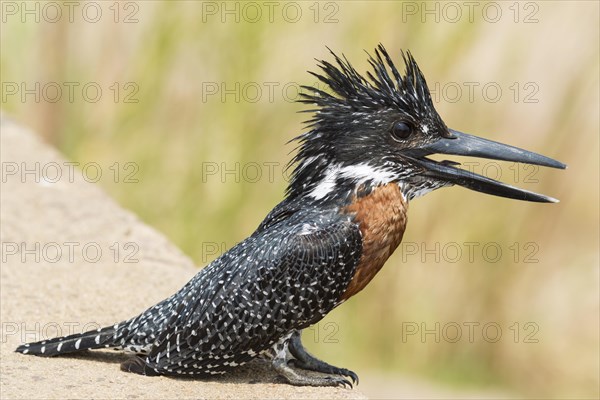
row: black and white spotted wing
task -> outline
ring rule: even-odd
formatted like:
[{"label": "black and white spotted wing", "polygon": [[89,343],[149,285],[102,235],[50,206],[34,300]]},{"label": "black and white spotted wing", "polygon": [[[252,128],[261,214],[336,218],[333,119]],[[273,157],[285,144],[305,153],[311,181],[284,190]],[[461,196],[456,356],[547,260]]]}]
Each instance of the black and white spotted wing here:
[{"label": "black and white spotted wing", "polygon": [[146,367],[160,374],[190,374],[199,375],[218,374],[245,363],[269,348],[281,338],[294,330],[304,328],[320,320],[339,303],[340,298],[352,278],[361,254],[361,235],[357,225],[349,220],[332,215],[330,219],[320,214],[316,222],[307,223],[305,218],[290,218],[260,229],[260,235],[253,235],[233,248],[199,274],[178,293],[179,303],[145,359]]}]

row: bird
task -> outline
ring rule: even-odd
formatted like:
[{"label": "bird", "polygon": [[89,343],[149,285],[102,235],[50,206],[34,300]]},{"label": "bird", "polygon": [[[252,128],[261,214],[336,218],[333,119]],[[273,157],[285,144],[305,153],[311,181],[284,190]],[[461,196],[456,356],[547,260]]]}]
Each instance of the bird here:
[{"label": "bird", "polygon": [[564,169],[566,165],[549,157],[448,128],[435,108],[424,76],[410,51],[400,51],[405,68],[401,74],[384,46],[380,43],[367,57],[371,70],[361,75],[344,56],[329,50],[333,61],[317,60],[319,72],[309,72],[321,83],[320,87],[302,86],[301,103],[308,104],[311,115],[304,132],[291,140],[297,145],[295,154],[290,161],[291,177],[283,200],[272,209],[254,232],[202,269],[177,292],[132,318],[97,330],[21,345],[15,350],[19,353],[42,356],[53,356],[93,349],[112,348],[134,354],[120,365],[123,371],[152,376],[193,376],[205,378],[226,373],[257,358],[265,359],[284,383],[300,386],[338,386],[350,388],[359,383],[356,372],[326,363],[308,352],[302,344],[301,333],[363,289],[375,276],[400,244],[406,227],[409,202],[434,190],[455,185],[491,195],[532,202],[555,203],[556,199],[509,185],[461,168],[459,163],[451,160],[435,161],[430,155],[453,155],[501,160]]}]

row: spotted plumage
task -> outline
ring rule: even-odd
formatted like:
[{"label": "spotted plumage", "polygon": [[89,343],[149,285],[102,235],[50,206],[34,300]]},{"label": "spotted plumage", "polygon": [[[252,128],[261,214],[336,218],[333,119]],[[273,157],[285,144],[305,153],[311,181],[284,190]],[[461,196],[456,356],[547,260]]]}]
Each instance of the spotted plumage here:
[{"label": "spotted plumage", "polygon": [[99,330],[19,346],[17,352],[48,356],[100,348],[115,348],[136,354],[121,366],[123,370],[148,375],[184,375],[207,376],[225,373],[259,356],[270,360],[274,369],[292,385],[351,386],[359,380],[354,372],[327,364],[310,355],[301,344],[301,331],[319,321],[333,309],[361,290],[371,281],[400,243],[406,226],[408,201],[437,188],[455,184],[486,193],[523,200],[548,202],[554,199],[512,187],[459,169],[456,162],[432,160],[426,157],[433,153],[455,154],[509,160],[562,168],[562,164],[543,156],[448,129],[434,108],[424,77],[410,53],[403,55],[407,71],[401,75],[381,44],[369,59],[373,71],[362,77],[346,59],[333,55],[336,65],[322,60],[320,74],[312,74],[329,87],[327,91],[310,88],[301,101],[315,105],[313,118],[308,121],[308,131],[297,138],[299,149],[291,164],[293,171],[285,199],[272,210],[254,233],[204,268],[176,293],[133,318]]}]

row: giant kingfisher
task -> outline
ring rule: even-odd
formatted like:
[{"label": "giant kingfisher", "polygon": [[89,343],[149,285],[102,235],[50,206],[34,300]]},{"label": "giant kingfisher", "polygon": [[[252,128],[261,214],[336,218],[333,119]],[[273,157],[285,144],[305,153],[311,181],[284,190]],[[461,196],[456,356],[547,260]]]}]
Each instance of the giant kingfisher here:
[{"label": "giant kingfisher", "polygon": [[17,351],[24,354],[51,356],[98,348],[114,348],[136,353],[120,367],[126,371],[147,375],[196,376],[204,377],[225,373],[258,357],[269,360],[275,371],[291,384],[319,386],[351,386],[359,381],[355,372],[325,363],[307,352],[301,342],[301,331],[319,321],[335,308],[363,289],[374,277],[401,242],[406,227],[408,202],[438,188],[456,185],[492,195],[534,202],[557,202],[552,198],[514,187],[460,168],[458,162],[436,161],[429,155],[441,154],[477,157],[562,168],[566,165],[545,156],[449,129],[435,110],[425,78],[410,52],[402,53],[406,73],[400,74],[383,45],[379,45],[368,59],[373,70],[362,76],[347,60],[332,53],[335,62],[320,61],[320,73],[311,73],[325,85],[324,90],[305,86],[301,101],[315,107],[306,132],[295,138],[299,148],[290,163],[293,170],[284,200],[271,211],[253,233],[200,271],[178,292],[130,319],[97,330],[18,346]]}]

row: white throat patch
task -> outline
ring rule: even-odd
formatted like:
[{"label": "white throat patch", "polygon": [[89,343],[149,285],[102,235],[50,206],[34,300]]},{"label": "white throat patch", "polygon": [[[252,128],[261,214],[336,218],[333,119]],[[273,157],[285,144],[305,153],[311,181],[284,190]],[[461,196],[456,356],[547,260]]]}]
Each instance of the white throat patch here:
[{"label": "white throat patch", "polygon": [[308,195],[318,200],[326,197],[336,189],[336,182],[338,178],[344,178],[353,180],[357,186],[368,181],[372,181],[374,185],[381,185],[389,183],[397,179],[397,176],[389,171],[378,169],[367,164],[359,164],[355,165],[347,166],[334,165],[329,167],[326,171],[325,176]]}]

